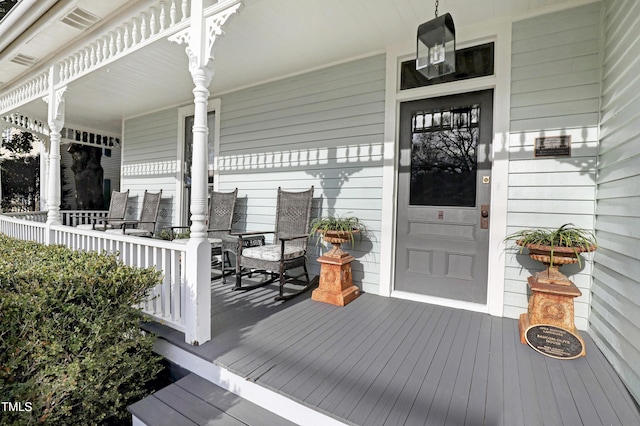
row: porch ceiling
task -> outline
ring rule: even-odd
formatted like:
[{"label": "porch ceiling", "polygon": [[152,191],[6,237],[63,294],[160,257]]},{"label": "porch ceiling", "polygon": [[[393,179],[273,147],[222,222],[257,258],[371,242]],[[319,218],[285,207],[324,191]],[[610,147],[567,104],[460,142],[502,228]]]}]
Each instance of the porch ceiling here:
[{"label": "porch ceiling", "polygon": [[[244,6],[225,26],[225,36],[218,40],[215,47],[215,75],[210,88],[212,95],[291,74],[348,58],[384,50],[387,46],[412,43],[418,25],[434,16],[434,1],[419,0],[243,0]],[[67,124],[91,128],[107,132],[120,132],[122,119],[169,106],[191,102],[193,85],[187,67],[187,59],[183,46],[160,40],[86,76],[70,85],[65,97]],[[440,0],[439,13],[452,13],[460,36],[476,24],[504,17],[512,17],[586,2],[582,0]],[[20,108],[20,112],[33,118],[46,119],[46,105],[40,100]],[[69,43],[68,33],[64,43],[54,43],[56,30],[49,26],[41,42],[56,48]],[[11,56],[2,51],[0,57],[0,82],[12,79],[6,63]],[[78,4],[107,3],[89,0],[56,3]],[[30,53],[27,42],[20,48],[12,47],[13,51]],[[114,3],[113,13],[122,13],[115,7],[123,2]],[[54,27],[65,25],[56,20]]]}]

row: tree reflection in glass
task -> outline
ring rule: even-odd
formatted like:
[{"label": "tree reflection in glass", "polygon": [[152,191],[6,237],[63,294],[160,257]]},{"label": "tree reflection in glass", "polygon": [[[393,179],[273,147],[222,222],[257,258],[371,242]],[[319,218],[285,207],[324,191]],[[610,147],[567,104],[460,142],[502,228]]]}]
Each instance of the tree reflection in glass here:
[{"label": "tree reflection in glass", "polygon": [[476,203],[476,193],[477,159],[476,150],[479,132],[479,104],[442,110],[414,112],[412,120],[411,176],[410,205],[474,207]]}]

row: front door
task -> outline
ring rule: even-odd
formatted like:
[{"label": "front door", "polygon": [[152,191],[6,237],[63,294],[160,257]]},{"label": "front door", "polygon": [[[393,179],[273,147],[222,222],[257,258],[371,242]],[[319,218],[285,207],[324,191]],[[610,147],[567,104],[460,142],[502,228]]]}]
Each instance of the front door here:
[{"label": "front door", "polygon": [[395,289],[400,291],[482,304],[487,303],[487,284],[490,192],[493,90],[406,102],[400,105],[400,154],[397,214],[397,253],[395,269]]}]

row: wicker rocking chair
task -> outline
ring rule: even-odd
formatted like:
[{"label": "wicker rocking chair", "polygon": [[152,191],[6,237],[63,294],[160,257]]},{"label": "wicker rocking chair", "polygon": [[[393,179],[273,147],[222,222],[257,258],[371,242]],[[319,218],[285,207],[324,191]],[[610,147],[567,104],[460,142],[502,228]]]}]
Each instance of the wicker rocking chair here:
[{"label": "wicker rocking chair", "polygon": [[[238,188],[231,192],[222,192],[212,191],[210,199],[208,239],[211,245],[211,256],[222,256],[223,276],[223,280],[227,274],[232,270],[224,265],[230,265],[229,253],[223,253],[222,248],[222,236],[230,234],[235,212]],[[170,229],[170,239],[175,242],[186,244],[190,240],[187,238],[175,238],[178,230],[188,230],[189,226],[172,226]],[[212,258],[212,267],[215,261]]]},{"label": "wicker rocking chair", "polygon": [[107,229],[106,232],[111,233],[115,233],[127,235],[146,237],[152,237],[155,233],[156,224],[157,220],[162,193],[162,189],[157,193],[151,193],[145,190],[140,216],[140,220],[122,220],[122,229]]},{"label": "wicker rocking chair", "polygon": [[108,212],[106,217],[100,218],[92,218],[92,224],[85,224],[77,225],[77,229],[96,230],[104,230],[108,229],[119,228],[122,226],[126,210],[129,194],[129,189],[125,192],[112,191],[112,193]]},{"label": "wicker rocking chair", "polygon": [[[286,192],[278,188],[275,231],[271,232],[254,232],[237,234],[239,241],[237,247],[238,254],[236,261],[236,283],[235,290],[248,290],[279,280],[279,295],[274,299],[279,300],[287,300],[298,295],[312,287],[314,283],[310,280],[306,265],[306,256],[313,192],[313,185],[309,190],[302,192]],[[263,272],[269,274],[272,278],[258,284],[247,286],[242,286],[242,279],[243,271]],[[243,242],[243,238],[251,238],[256,235],[274,233],[273,244],[248,247]],[[285,283],[300,284],[297,280],[304,276],[307,280],[301,290],[285,294]],[[287,275],[288,271],[302,266],[304,272],[296,276]]]}]

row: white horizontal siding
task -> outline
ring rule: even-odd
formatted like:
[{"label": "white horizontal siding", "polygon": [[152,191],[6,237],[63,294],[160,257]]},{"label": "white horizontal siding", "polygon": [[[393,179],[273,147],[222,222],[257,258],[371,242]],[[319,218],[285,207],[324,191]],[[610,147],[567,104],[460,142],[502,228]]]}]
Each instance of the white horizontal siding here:
[{"label": "white horizontal siding", "polygon": [[[526,228],[537,227],[556,228],[566,223],[589,229],[594,227],[598,142],[598,125],[600,85],[600,5],[596,3],[580,7],[513,23],[511,107],[511,132],[509,140],[509,165],[507,230],[509,234]],[[527,277],[542,269],[542,265],[525,255],[508,250],[505,274],[504,316],[516,318],[528,309]],[[574,281],[583,294],[575,300],[575,322],[578,329],[587,330],[590,305],[592,261],[587,260],[580,269],[577,265],[565,266],[561,269]],[[534,151],[535,137],[571,135],[571,157],[535,158]]]},{"label": "white horizontal siding", "polygon": [[637,71],[640,60],[640,3],[633,0],[621,0],[614,2],[605,2],[604,53],[599,169],[598,175],[597,210],[596,228],[600,247],[595,257],[593,295],[590,323],[591,334],[637,400],[640,401],[640,280],[640,183],[640,82]]},{"label": "white horizontal siding", "polygon": [[589,5],[513,23],[512,61],[511,124],[511,130],[519,132],[533,130],[593,126],[598,120],[600,70],[600,26],[599,22],[600,6],[598,2]]},{"label": "white horizontal siding", "polygon": [[[356,259],[352,266],[355,283],[366,291],[379,292],[380,224],[381,216],[385,70],[385,57],[375,56],[225,95],[221,98],[221,126],[219,166],[219,189],[225,191],[238,187],[240,203],[244,218],[239,227],[249,230],[274,230],[277,187],[292,191],[302,191],[314,185],[315,215],[339,214],[357,215],[366,223],[371,235],[353,247],[346,248]],[[319,275],[319,266],[315,260],[323,251],[310,243],[310,272]]]},{"label": "white horizontal siding", "polygon": [[121,184],[122,190],[129,190],[132,198],[131,207],[128,211],[128,216],[135,218],[139,217],[140,208],[145,190],[152,192],[163,191],[157,229],[175,225],[176,215],[178,210],[176,189],[178,113],[174,107],[166,110],[135,118],[126,121],[123,140],[122,180]]}]

